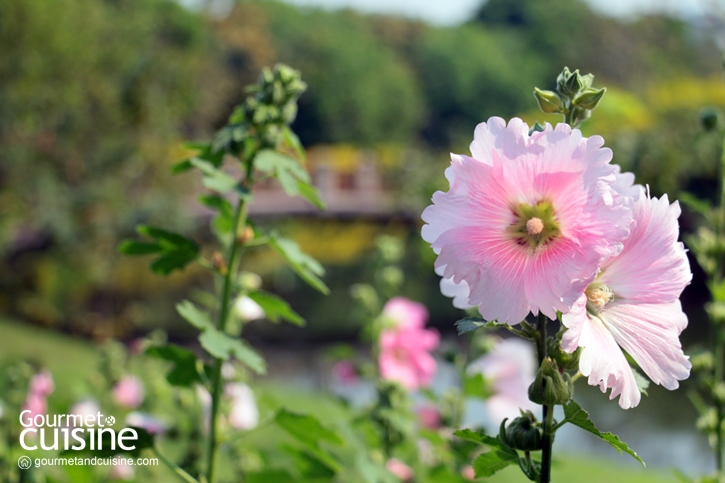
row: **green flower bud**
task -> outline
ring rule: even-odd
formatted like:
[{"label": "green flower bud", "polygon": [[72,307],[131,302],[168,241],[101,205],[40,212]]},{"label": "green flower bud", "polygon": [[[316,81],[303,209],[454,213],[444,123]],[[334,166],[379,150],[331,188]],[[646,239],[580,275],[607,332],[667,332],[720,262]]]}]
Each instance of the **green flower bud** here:
[{"label": "green flower bud", "polygon": [[577,370],[579,366],[579,361],[581,350],[581,348],[577,348],[573,353],[569,353],[563,350],[561,346],[560,339],[556,338],[553,338],[548,341],[547,353],[556,363],[558,367],[567,370]]},{"label": "green flower bud", "polygon": [[563,71],[558,75],[557,80],[557,90],[560,94],[563,93],[565,87],[568,80],[572,75],[568,67],[564,67]]},{"label": "green flower bud", "polygon": [[561,374],[558,369],[556,362],[549,358],[546,358],[537,372],[535,381],[529,387],[528,391],[529,399],[537,404],[548,405],[563,404],[571,399],[573,392],[573,382],[568,374]]},{"label": "green flower bud", "polygon": [[573,104],[583,109],[591,110],[595,109],[606,91],[606,88],[594,89],[596,88],[586,88],[574,99]]},{"label": "green flower bud", "polygon": [[507,445],[515,449],[525,451],[535,451],[543,449],[543,430],[531,411],[522,411],[522,416],[516,418],[504,429],[504,440]]},{"label": "green flower bud", "polygon": [[559,95],[555,92],[547,90],[541,90],[535,87],[534,92],[534,97],[535,97],[540,109],[545,113],[549,114],[554,113],[558,113],[562,111],[563,105],[562,101]]},{"label": "green flower bud", "polygon": [[591,115],[591,110],[585,109],[578,107],[573,107],[572,112],[572,126],[576,127],[582,122],[588,119]]},{"label": "green flower bud", "polygon": [[718,127],[719,117],[719,110],[712,108],[707,107],[701,110],[699,114],[699,118],[702,126],[704,130],[709,132],[714,130]]}]

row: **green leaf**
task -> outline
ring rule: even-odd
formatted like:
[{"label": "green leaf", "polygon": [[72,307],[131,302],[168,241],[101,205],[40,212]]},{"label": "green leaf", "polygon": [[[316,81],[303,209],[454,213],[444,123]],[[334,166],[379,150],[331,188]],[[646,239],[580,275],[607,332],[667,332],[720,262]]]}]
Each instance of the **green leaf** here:
[{"label": "green leaf", "polygon": [[693,194],[685,191],[679,193],[678,199],[689,208],[694,211],[707,218],[710,216],[712,209],[709,202],[702,200],[698,198]]},{"label": "green leaf", "polygon": [[647,391],[650,385],[650,380],[644,376],[636,369],[632,368],[633,376],[634,374],[635,381],[640,392],[646,396],[648,396]]},{"label": "green leaf", "polygon": [[296,413],[283,408],[276,413],[275,421],[279,427],[286,431],[290,435],[302,443],[313,448],[317,448],[319,442],[327,442],[339,446],[344,446],[344,441],[340,435],[336,432],[323,426],[315,416]]},{"label": "green leaf", "polygon": [[281,446],[284,452],[291,456],[295,467],[302,477],[302,482],[329,482],[336,472],[340,471],[342,468],[338,461],[331,455],[317,448],[308,447],[304,449],[294,447],[290,445],[285,444]]},{"label": "green leaf", "polygon": [[268,319],[275,323],[279,322],[280,318],[284,319],[296,325],[301,326],[305,326],[305,320],[291,308],[287,302],[278,296],[262,291],[249,292],[248,296],[260,306],[264,311]]},{"label": "green leaf", "polygon": [[245,481],[248,483],[268,483],[272,482],[277,483],[296,483],[296,480],[285,471],[278,469],[269,469],[259,473],[250,473],[246,475]]},{"label": "green leaf", "polygon": [[151,347],[145,351],[147,355],[172,362],[173,366],[171,370],[166,377],[168,382],[174,386],[188,387],[197,382],[201,382],[197,368],[197,359],[195,354],[190,350],[174,344],[168,344],[164,346]]},{"label": "green leaf", "polygon": [[298,185],[297,187],[300,195],[316,207],[321,210],[325,210],[326,206],[320,195],[319,191],[316,187],[311,184],[298,180]]},{"label": "green leaf", "polygon": [[302,164],[306,162],[306,153],[298,137],[292,130],[289,126],[283,126],[284,142],[292,148]]},{"label": "green leaf", "polygon": [[466,375],[464,382],[464,394],[467,396],[485,399],[490,395],[490,391],[483,375],[479,373]]},{"label": "green leaf", "polygon": [[476,478],[484,478],[490,476],[512,464],[518,464],[519,458],[517,454],[514,454],[497,450],[493,450],[478,457],[473,461],[473,464]]},{"label": "green leaf", "polygon": [[503,323],[499,323],[495,321],[489,322],[479,317],[466,317],[459,320],[454,324],[457,328],[459,335],[482,328],[488,328],[505,327],[508,325]]},{"label": "green leaf", "polygon": [[176,175],[190,170],[194,167],[193,166],[189,159],[187,159],[173,165],[171,169],[171,174]]},{"label": "green leaf", "polygon": [[156,273],[163,275],[167,275],[174,270],[184,268],[189,263],[193,261],[197,258],[197,253],[193,252],[179,250],[166,253],[154,261],[150,266],[151,270]]},{"label": "green leaf", "polygon": [[213,220],[213,228],[220,234],[225,234],[229,233],[233,230],[234,220],[234,210],[231,204],[225,199],[217,195],[205,195],[198,198],[201,204],[218,212],[218,216]]},{"label": "green leaf", "polygon": [[256,373],[261,375],[266,373],[266,363],[264,359],[260,354],[244,341],[221,332],[215,328],[209,326],[199,337],[199,341],[204,349],[217,359],[227,360],[233,356]]},{"label": "green leaf", "polygon": [[146,255],[163,251],[163,248],[157,243],[140,242],[131,240],[124,240],[119,247],[119,252],[126,255]]},{"label": "green leaf", "polygon": [[201,309],[191,302],[187,300],[184,300],[176,305],[177,312],[186,320],[195,327],[203,331],[215,327],[208,313]]},{"label": "green leaf", "polygon": [[512,449],[505,444],[498,438],[490,436],[482,432],[469,429],[464,429],[462,430],[458,430],[453,433],[458,438],[482,444],[491,447],[491,448],[518,458],[516,451]]},{"label": "green leaf", "polygon": [[212,163],[196,158],[189,160],[193,165],[201,170],[204,174],[202,181],[205,186],[210,189],[223,194],[234,190],[238,185],[238,181],[234,178],[216,167]]},{"label": "green leaf", "polygon": [[146,225],[140,225],[136,228],[138,233],[155,239],[165,250],[176,249],[182,249],[198,253],[199,247],[197,243],[190,239],[176,233]]},{"label": "green leaf", "polygon": [[304,280],[315,289],[326,295],[330,293],[329,289],[319,277],[324,275],[324,269],[318,261],[303,252],[297,243],[292,240],[280,236],[274,232],[270,234],[270,246],[281,255],[292,269]]},{"label": "green leaf", "polygon": [[575,425],[601,438],[615,448],[619,453],[626,452],[641,463],[644,466],[646,466],[643,460],[631,449],[615,435],[609,432],[603,433],[598,430],[590,419],[588,413],[584,410],[574,401],[570,399],[564,406],[565,417],[566,421]]}]

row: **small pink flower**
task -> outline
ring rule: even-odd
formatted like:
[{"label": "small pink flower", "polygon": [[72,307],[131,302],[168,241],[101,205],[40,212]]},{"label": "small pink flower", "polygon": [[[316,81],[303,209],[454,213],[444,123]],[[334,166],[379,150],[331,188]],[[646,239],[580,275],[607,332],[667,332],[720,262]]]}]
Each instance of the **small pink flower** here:
[{"label": "small pink flower", "polygon": [[409,390],[413,390],[430,385],[437,368],[437,364],[430,352],[436,349],[439,344],[439,335],[437,331],[423,328],[427,317],[427,311],[423,305],[398,297],[389,301],[384,308],[383,315],[387,316],[395,322],[395,327],[382,330],[379,341],[380,353],[378,360],[380,374],[383,379],[399,382],[402,386]]},{"label": "small pink flower", "polygon": [[[444,278],[454,282],[449,287],[459,305],[477,306],[484,319],[517,324],[530,312],[541,312],[554,320],[558,311],[566,312],[597,274],[599,263],[622,250],[622,239],[627,238],[632,217],[622,194],[613,188],[618,168],[610,164],[611,150],[602,147],[602,137],[583,138],[581,132],[563,123],[528,136],[528,126],[519,119],[512,119],[507,126],[504,120],[494,117],[476,127],[471,150],[473,156],[452,155],[451,167],[446,170],[451,190],[433,194],[433,203],[421,215],[426,224],[421,233],[438,255],[435,265]],[[469,289],[468,300],[461,300]]]},{"label": "small pink flower", "polygon": [[109,478],[112,480],[118,480],[129,481],[134,479],[135,475],[135,471],[134,467],[128,464],[126,457],[122,456],[118,456],[114,458],[113,466],[109,474]]},{"label": "small pink flower", "polygon": [[475,480],[476,477],[474,468],[469,465],[464,467],[461,471],[461,475],[462,475],[464,479],[471,481]]},{"label": "small pink flower", "polygon": [[120,406],[134,409],[141,405],[144,397],[144,388],[142,382],[135,376],[130,375],[128,376],[124,376],[114,387],[112,391],[114,402]]},{"label": "small pink flower", "polygon": [[37,374],[30,380],[29,387],[29,392],[44,397],[46,397],[54,391],[54,384],[52,376],[49,371],[43,370]]},{"label": "small pink flower", "polygon": [[232,428],[243,430],[250,430],[256,428],[259,422],[259,412],[253,392],[250,387],[242,383],[231,383],[226,385],[226,394],[231,397],[231,409],[228,418],[229,423]]},{"label": "small pink flower", "polygon": [[436,429],[440,428],[441,424],[441,416],[440,412],[436,406],[430,405],[424,405],[419,407],[415,410],[421,425],[428,429]]},{"label": "small pink flower", "polygon": [[490,418],[497,427],[504,418],[514,419],[520,415],[519,408],[526,410],[535,410],[539,407],[528,399],[528,387],[535,380],[536,364],[532,345],[520,339],[511,338],[502,340],[487,354],[474,361],[468,368],[468,372],[473,374],[480,373],[490,385],[493,391],[493,395],[486,399],[486,407]]},{"label": "small pink flower", "polygon": [[157,418],[149,414],[136,411],[133,411],[126,416],[125,425],[131,427],[138,427],[146,430],[151,434],[160,434],[166,431],[167,427],[166,424]]},{"label": "small pink flower", "polygon": [[401,480],[405,482],[412,480],[414,476],[414,472],[410,467],[400,460],[396,458],[392,458],[387,461],[386,465],[386,469]]},{"label": "small pink flower", "polygon": [[358,381],[359,378],[357,370],[353,362],[349,360],[344,360],[336,362],[332,368],[332,373],[335,378],[336,379],[344,384],[352,384]]},{"label": "small pink flower", "polygon": [[611,388],[610,400],[620,395],[619,405],[625,409],[637,406],[641,397],[633,373],[622,351],[626,350],[653,382],[671,390],[679,386],[678,381],[688,378],[691,366],[681,347],[679,335],[688,323],[678,299],[685,286],[689,284],[692,277],[683,243],[678,242],[680,208],[677,202],[670,204],[666,195],[659,199],[651,198],[639,187],[640,193],[637,199],[632,201],[634,217],[632,233],[624,242],[623,251],[603,264],[599,275],[574,304],[571,311],[561,319],[567,328],[562,340],[563,349],[572,352],[581,346],[580,372],[588,378],[589,385],[598,385],[603,392]]}]

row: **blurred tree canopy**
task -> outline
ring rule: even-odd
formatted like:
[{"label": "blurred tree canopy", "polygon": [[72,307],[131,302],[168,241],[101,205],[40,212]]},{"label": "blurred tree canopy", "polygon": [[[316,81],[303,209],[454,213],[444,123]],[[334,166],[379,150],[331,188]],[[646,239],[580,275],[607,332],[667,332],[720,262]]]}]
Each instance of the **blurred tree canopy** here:
[{"label": "blurred tree canopy", "polygon": [[533,87],[549,88],[564,65],[597,75],[595,84],[611,88],[595,115],[584,127],[586,134],[602,133],[625,169],[632,169],[658,193],[712,183],[720,147],[716,141],[699,135],[696,112],[704,105],[725,106],[725,91],[719,78],[720,59],[706,23],[659,16],[620,20],[593,11],[583,0],[487,0],[463,27],[436,27],[404,18],[294,7],[274,1],[239,0],[225,17],[207,10],[190,10],[171,0],[0,0],[0,258],[0,310],[45,324],[57,324],[102,337],[149,326],[172,317],[164,297],[194,280],[194,272],[175,275],[169,287],[148,276],[142,262],[118,261],[116,244],[139,222],[160,223],[169,228],[193,230],[196,220],[183,212],[194,181],[188,177],[168,178],[168,168],[182,155],[181,140],[206,136],[224,122],[232,105],[244,99],[243,89],[263,66],[280,60],[300,69],[310,89],[300,100],[300,112],[294,126],[305,145],[346,143],[361,148],[396,145],[407,167],[400,176],[426,186],[438,183],[448,148],[464,152],[476,124],[493,115],[557,122],[534,112]]}]

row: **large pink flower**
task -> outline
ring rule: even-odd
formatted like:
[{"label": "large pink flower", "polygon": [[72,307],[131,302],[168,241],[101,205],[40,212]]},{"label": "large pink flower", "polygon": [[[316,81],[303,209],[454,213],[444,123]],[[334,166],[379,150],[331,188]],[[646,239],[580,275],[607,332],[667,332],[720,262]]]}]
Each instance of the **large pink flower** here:
[{"label": "large pink flower", "polygon": [[530,410],[536,410],[539,406],[529,400],[528,395],[528,387],[535,380],[536,363],[532,344],[520,339],[511,338],[500,341],[490,352],[471,363],[467,370],[469,374],[481,373],[490,386],[493,393],[486,401],[486,407],[492,422],[497,426],[505,418],[513,419],[521,415],[519,409]]},{"label": "large pink flower", "polygon": [[378,361],[381,377],[387,380],[397,381],[406,389],[411,390],[430,385],[437,368],[437,364],[430,352],[436,349],[439,344],[439,334],[434,330],[424,328],[428,315],[425,306],[401,297],[397,297],[390,300],[384,308],[383,315],[393,321],[393,326],[382,331],[380,336],[379,343],[380,352]]},{"label": "large pink flower", "polygon": [[602,148],[602,137],[583,138],[581,132],[563,123],[528,136],[528,126],[519,119],[512,119],[507,126],[504,120],[495,117],[477,126],[471,146],[472,157],[452,154],[451,167],[445,171],[450,184],[449,192],[435,192],[432,204],[421,215],[426,224],[422,233],[438,255],[436,268],[461,289],[470,288],[468,304],[477,306],[484,319],[517,324],[530,312],[542,312],[554,320],[557,311],[566,312],[595,277],[600,263],[621,250],[623,240],[629,233],[632,213],[624,203],[624,196],[612,188],[617,168],[609,163],[612,156],[610,149]]},{"label": "large pink flower", "polygon": [[682,291],[692,278],[684,247],[678,240],[680,207],[677,202],[670,204],[666,195],[659,199],[648,197],[641,187],[633,187],[641,192],[632,202],[634,222],[631,234],[625,242],[622,254],[603,263],[600,274],[562,319],[568,329],[563,336],[562,344],[564,349],[571,352],[582,346],[579,369],[592,385],[599,385],[603,393],[611,387],[610,400],[620,395],[619,404],[624,409],[636,406],[640,400],[640,394],[632,371],[623,353],[622,348],[635,360],[652,381],[671,390],[678,388],[678,381],[688,377],[691,365],[682,350],[678,337],[688,322],[678,299]]}]

